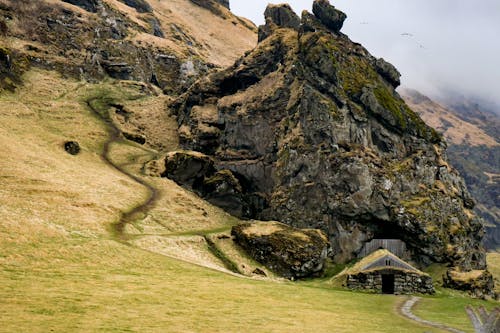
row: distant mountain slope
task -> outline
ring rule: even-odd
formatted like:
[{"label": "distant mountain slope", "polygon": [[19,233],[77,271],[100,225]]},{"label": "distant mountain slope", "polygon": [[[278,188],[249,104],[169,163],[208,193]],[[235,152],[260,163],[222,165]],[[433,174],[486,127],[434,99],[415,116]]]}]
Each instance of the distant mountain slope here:
[{"label": "distant mountain slope", "polygon": [[477,201],[475,210],[486,222],[486,227],[485,245],[491,249],[497,249],[500,245],[500,210],[498,206],[500,191],[500,137],[499,133],[500,125],[500,118],[494,111],[491,106],[480,104],[476,101],[470,100],[460,96],[443,99],[443,103],[437,103],[416,91],[407,89],[402,91],[402,95],[406,101],[427,123],[443,133],[449,145],[447,152],[452,165],[458,169],[464,178],[469,189]]},{"label": "distant mountain slope", "polygon": [[476,125],[487,133],[492,137],[496,139],[497,143],[500,141],[500,107],[497,103],[480,98],[467,96],[449,91],[446,95],[435,98],[438,102],[444,105],[461,119],[468,122]]},{"label": "distant mountain slope", "polygon": [[447,108],[414,90],[406,89],[402,93],[403,97],[422,118],[431,126],[443,134],[448,143],[455,145],[464,144],[474,146],[484,145],[488,147],[493,147],[499,144],[496,138],[483,129],[487,126],[486,119],[471,115],[469,116],[464,111],[465,117],[453,109]]}]

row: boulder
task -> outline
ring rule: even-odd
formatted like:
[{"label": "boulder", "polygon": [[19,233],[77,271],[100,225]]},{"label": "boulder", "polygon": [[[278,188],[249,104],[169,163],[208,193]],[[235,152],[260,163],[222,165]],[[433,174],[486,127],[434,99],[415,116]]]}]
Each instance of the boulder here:
[{"label": "boulder", "polygon": [[68,141],[64,143],[64,148],[66,152],[72,155],[77,155],[81,150],[79,143],[75,141]]},{"label": "boulder", "polygon": [[237,243],[257,261],[278,274],[288,279],[293,280],[317,275],[322,272],[328,252],[328,241],[326,236],[322,231],[313,229],[297,229],[281,223],[275,222],[255,222],[238,225],[233,227],[231,233]]},{"label": "boulder", "polygon": [[344,22],[347,17],[347,15],[341,11],[337,10],[334,6],[330,5],[329,0],[315,0],[313,4],[313,13],[325,26],[331,30],[336,33],[340,32]]},{"label": "boulder", "polygon": [[266,24],[259,26],[258,37],[259,42],[263,40],[269,36],[276,27],[286,28],[290,28],[298,30],[300,25],[300,19],[290,6],[291,5],[285,4],[279,4],[277,5],[269,4],[266,9],[264,13]]},{"label": "boulder", "polygon": [[264,13],[266,20],[268,19],[279,27],[287,28],[291,28],[297,30],[300,24],[300,19],[290,6],[291,5],[285,4],[279,4],[277,5],[269,4],[266,9]]},{"label": "boulder", "polygon": [[399,86],[400,84],[400,79],[401,75],[399,71],[393,65],[386,61],[382,58],[380,58],[376,60],[376,66],[377,72],[389,82],[395,88]]},{"label": "boulder", "polygon": [[137,143],[143,145],[146,143],[146,137],[143,135],[138,133],[128,132],[122,132],[123,135],[126,139]]},{"label": "boulder", "polygon": [[165,35],[161,27],[161,25],[159,21],[155,18],[151,18],[153,19],[150,19],[150,23],[152,30],[153,35],[157,37],[164,38],[165,38]]},{"label": "boulder", "polygon": [[258,28],[258,41],[259,43],[264,40],[269,36],[272,34],[273,29],[272,25],[273,25],[271,21],[266,20],[266,24],[264,25],[260,25]]},{"label": "boulder", "polygon": [[465,291],[477,298],[495,297],[493,277],[489,271],[485,270],[462,271],[456,267],[448,270],[443,278],[443,286],[449,288]]}]

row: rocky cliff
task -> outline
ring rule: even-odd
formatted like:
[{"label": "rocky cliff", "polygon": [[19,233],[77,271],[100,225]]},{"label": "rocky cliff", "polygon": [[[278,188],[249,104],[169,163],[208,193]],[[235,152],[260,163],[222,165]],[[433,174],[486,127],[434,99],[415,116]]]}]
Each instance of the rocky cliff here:
[{"label": "rocky cliff", "polygon": [[463,270],[485,269],[485,252],[481,245],[483,227],[472,211],[474,203],[457,171],[448,164],[441,136],[408,107],[395,90],[399,83],[399,73],[391,64],[371,56],[367,50],[340,32],[345,15],[323,0],[316,0],[313,6],[314,15],[304,11],[300,19],[287,5],[271,6],[266,11],[266,25],[259,27],[259,45],[230,67],[200,80],[169,107],[178,118],[180,142],[185,149],[204,153],[212,162],[216,172],[224,172],[226,179],[219,188],[238,197],[233,210],[245,217],[280,221],[293,226],[322,229],[329,237],[335,261],[346,262],[356,257],[364,243],[374,238],[397,238],[405,241],[416,262],[423,264],[438,262],[456,266]]}]

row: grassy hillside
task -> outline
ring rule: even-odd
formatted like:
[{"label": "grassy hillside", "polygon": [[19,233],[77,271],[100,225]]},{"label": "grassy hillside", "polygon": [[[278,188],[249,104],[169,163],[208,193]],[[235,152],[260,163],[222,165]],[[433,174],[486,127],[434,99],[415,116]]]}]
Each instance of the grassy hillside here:
[{"label": "grassy hillside", "polygon": [[[133,173],[157,189],[159,195],[150,211],[138,215],[126,228],[123,237],[117,238],[112,231],[121,214],[141,203],[149,195],[144,187],[105,163],[101,156],[104,143],[109,139],[109,125],[90,111],[86,104],[90,98],[102,96],[124,105],[136,115],[163,116],[163,99],[143,91],[143,87],[129,82],[108,81],[98,85],[64,79],[52,72],[33,70],[25,76],[25,86],[12,93],[3,93],[0,97],[0,285],[0,332],[284,332],[440,332],[419,325],[400,316],[397,308],[407,297],[354,293],[337,289],[322,280],[294,283],[273,279],[254,279],[229,272],[223,261],[208,248],[204,235],[226,231],[238,221],[168,180],[144,176],[141,172],[143,162],[159,156],[155,150],[124,140],[112,144],[110,152],[113,162]],[[426,299],[419,308],[419,314],[472,332],[462,307],[471,300],[460,296],[444,294]],[[65,140],[77,140],[83,152],[75,156],[67,154],[62,147]],[[167,147],[176,148],[175,123],[166,122],[163,128],[149,129],[172,133]],[[219,245],[223,252],[238,258],[225,245]],[[105,104],[102,110],[116,116]],[[492,307],[493,303],[474,302]]]}]

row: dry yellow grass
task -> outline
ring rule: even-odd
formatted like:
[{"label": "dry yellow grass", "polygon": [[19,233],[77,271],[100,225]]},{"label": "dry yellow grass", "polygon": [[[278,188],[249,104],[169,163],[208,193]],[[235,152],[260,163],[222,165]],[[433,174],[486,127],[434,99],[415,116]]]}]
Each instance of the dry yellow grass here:
[{"label": "dry yellow grass", "polygon": [[[206,58],[209,62],[223,67],[231,65],[242,54],[255,46],[257,42],[256,28],[248,21],[237,17],[224,8],[220,7],[223,16],[207,15],[207,10],[194,4],[188,0],[172,0],[168,1],[150,0],[149,2],[154,9],[154,13],[166,35],[183,34],[190,36],[197,45],[196,52],[200,52],[199,56]],[[181,43],[176,43],[174,38],[161,38],[145,33],[136,33],[131,39],[137,42],[149,44],[153,47],[160,47],[172,50],[178,55],[186,57],[193,53],[195,49],[187,47]],[[125,15],[138,25],[148,28],[149,14],[141,14],[134,9],[116,0],[104,0],[111,6]]]},{"label": "dry yellow grass", "polygon": [[248,228],[244,229],[244,233],[248,235],[261,236],[269,235],[276,232],[280,231],[284,229],[282,225],[280,223],[274,222],[263,223],[261,222],[251,224]]},{"label": "dry yellow grass", "polygon": [[451,275],[455,280],[464,282],[473,280],[478,278],[485,272],[481,270],[471,270],[473,271],[465,272],[461,272],[453,271],[452,270]]},{"label": "dry yellow grass", "polygon": [[[58,234],[70,234],[74,232],[97,236],[107,233],[107,225],[102,221],[112,221],[118,218],[119,212],[132,205],[146,194],[141,187],[111,168],[104,168],[98,154],[107,135],[101,123],[90,114],[71,93],[80,87],[78,82],[65,82],[48,73],[33,72],[28,75],[27,85],[16,94],[2,94],[0,102],[0,137],[2,141],[0,148],[0,167],[1,173],[0,206],[4,208],[2,216],[2,226],[9,224],[21,232],[29,223],[34,230],[43,229],[48,226]],[[63,148],[63,143],[67,140],[76,140],[81,144],[82,153],[76,157],[66,153]]]},{"label": "dry yellow grass", "polygon": [[172,0],[166,1],[154,0],[149,2],[155,10],[162,26],[167,28],[166,31],[171,29],[171,23],[175,24],[192,37],[202,46],[204,54],[210,62],[223,67],[230,66],[240,56],[246,51],[252,49],[257,44],[257,37],[256,33],[245,26],[234,16],[223,8],[226,18],[219,17],[214,15],[207,15],[207,10],[195,5],[190,0]]},{"label": "dry yellow grass", "polygon": [[[141,134],[148,138],[144,147],[159,151],[166,151],[178,149],[177,121],[168,115],[164,106],[171,98],[167,96],[154,94],[137,100],[127,101],[125,111],[127,112],[125,116],[118,113],[113,114],[113,119],[122,131]],[[140,132],[136,131],[140,128]]]}]

